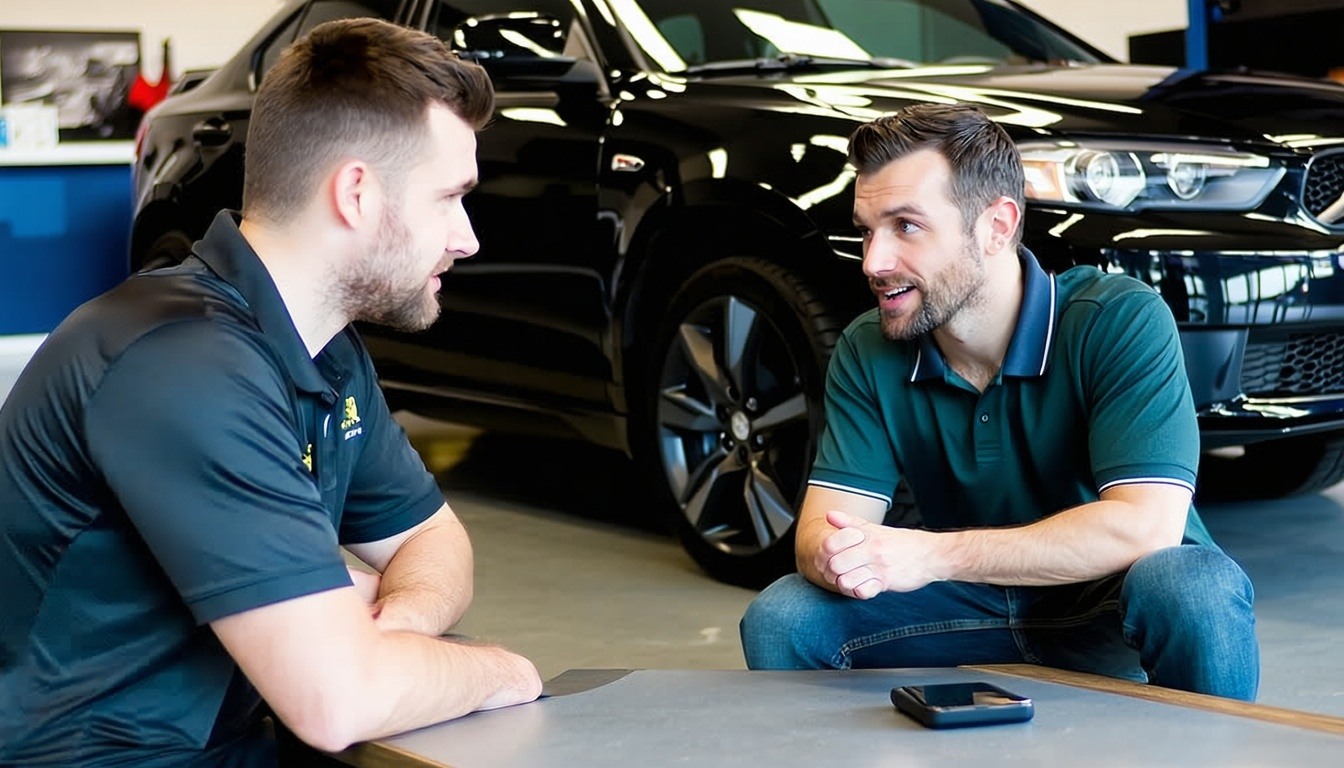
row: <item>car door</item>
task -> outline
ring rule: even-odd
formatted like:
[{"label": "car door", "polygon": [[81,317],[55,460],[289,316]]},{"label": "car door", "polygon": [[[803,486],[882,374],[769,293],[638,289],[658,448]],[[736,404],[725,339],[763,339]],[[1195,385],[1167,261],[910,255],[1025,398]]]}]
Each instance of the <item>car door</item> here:
[{"label": "car door", "polygon": [[458,262],[445,279],[441,297],[444,311],[437,323],[417,337],[404,336],[396,347],[379,344],[380,369],[400,387],[434,390],[472,399],[538,404],[548,407],[605,408],[611,368],[605,349],[608,320],[610,257],[596,246],[596,176],[600,138],[609,110],[593,51],[582,38],[573,5],[565,0],[504,1],[444,0],[429,23],[431,29],[464,57],[477,59],[490,72],[496,88],[496,113],[490,125],[478,135],[480,184],[465,200],[482,247],[474,258]]}]

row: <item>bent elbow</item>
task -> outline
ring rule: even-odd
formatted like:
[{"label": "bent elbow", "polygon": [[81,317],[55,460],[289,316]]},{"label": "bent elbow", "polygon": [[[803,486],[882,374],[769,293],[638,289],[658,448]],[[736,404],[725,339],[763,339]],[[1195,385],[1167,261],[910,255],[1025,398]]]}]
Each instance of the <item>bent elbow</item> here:
[{"label": "bent elbow", "polygon": [[285,724],[300,741],[317,750],[330,753],[340,752],[355,743],[366,739],[368,724],[374,720],[371,713],[366,712],[362,702],[366,698],[347,691],[328,690],[315,692],[292,711],[280,716]]},{"label": "bent elbow", "polygon": [[312,748],[325,753],[340,753],[358,740],[346,733],[341,733],[338,729],[321,727],[309,728],[296,728],[292,729],[294,733],[303,743]]},{"label": "bent elbow", "polygon": [[1166,515],[1157,518],[1150,524],[1133,533],[1133,544],[1135,551],[1135,560],[1158,551],[1180,545],[1184,537],[1186,514]]}]

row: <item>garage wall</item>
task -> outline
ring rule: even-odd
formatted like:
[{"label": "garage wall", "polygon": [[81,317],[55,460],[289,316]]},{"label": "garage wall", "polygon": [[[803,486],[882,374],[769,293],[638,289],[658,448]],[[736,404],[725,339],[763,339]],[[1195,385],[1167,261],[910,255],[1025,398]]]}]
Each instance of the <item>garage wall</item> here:
[{"label": "garage wall", "polygon": [[[164,37],[173,39],[174,71],[217,66],[227,59],[252,33],[284,3],[280,0],[120,0],[5,0],[0,3],[0,29],[100,29],[137,30],[141,32],[143,69],[149,79],[156,80],[161,67],[160,51]],[[1022,0],[1023,4],[1072,31],[1118,59],[1127,60],[1127,37],[1131,34],[1186,26],[1186,0]]]},{"label": "garage wall", "polygon": [[1121,0],[1117,2],[1105,0],[1018,0],[1021,4],[1065,28],[1121,61],[1128,61],[1128,36],[1135,34],[1183,28],[1187,25],[1187,0]]}]

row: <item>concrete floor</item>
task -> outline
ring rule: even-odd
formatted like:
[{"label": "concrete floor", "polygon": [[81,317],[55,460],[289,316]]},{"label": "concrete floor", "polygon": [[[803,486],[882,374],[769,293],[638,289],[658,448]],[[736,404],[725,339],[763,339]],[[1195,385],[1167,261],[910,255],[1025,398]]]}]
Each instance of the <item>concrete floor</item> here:
[{"label": "concrete floor", "polygon": [[[449,501],[471,531],[477,559],[477,598],[460,631],[503,643],[533,659],[545,679],[571,668],[741,669],[743,665],[736,623],[754,593],[714,582],[703,575],[646,509],[627,462],[620,455],[585,445],[492,435],[404,416],[399,417],[437,475]],[[1262,648],[1261,703],[1344,716],[1344,599],[1344,484],[1326,493],[1281,501],[1202,506],[1203,517],[1220,544],[1248,570],[1257,591],[1256,611]],[[0,338],[0,399],[41,337]]]}]

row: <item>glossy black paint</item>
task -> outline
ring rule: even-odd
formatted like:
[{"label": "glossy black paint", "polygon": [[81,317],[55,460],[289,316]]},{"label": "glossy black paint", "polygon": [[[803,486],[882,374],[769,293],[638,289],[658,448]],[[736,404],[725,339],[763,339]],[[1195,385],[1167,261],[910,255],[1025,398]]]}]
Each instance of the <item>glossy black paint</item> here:
[{"label": "glossy black paint", "polygon": [[[434,414],[496,426],[552,427],[626,449],[630,389],[649,365],[645,345],[674,288],[698,267],[730,255],[761,254],[788,266],[848,317],[871,305],[859,268],[860,249],[850,222],[853,173],[845,166],[845,138],[858,123],[917,101],[942,98],[978,103],[1022,142],[1067,137],[1193,138],[1272,156],[1288,169],[1256,211],[1110,213],[1059,205],[1030,205],[1025,241],[1052,270],[1084,262],[1145,279],[1166,298],[1182,327],[1189,371],[1207,446],[1247,443],[1294,432],[1344,429],[1344,390],[1274,397],[1242,391],[1240,365],[1255,328],[1344,329],[1344,231],[1315,222],[1299,205],[1306,164],[1315,153],[1344,145],[1344,88],[1323,81],[1112,64],[995,66],[971,65],[882,70],[803,70],[692,78],[660,73],[599,7],[583,1],[576,23],[592,61],[575,64],[563,79],[497,79],[500,113],[480,138],[481,187],[468,199],[483,247],[478,257],[459,264],[445,281],[443,319],[429,332],[412,336],[369,327],[365,333],[389,391]],[[150,116],[136,173],[138,212],[132,246],[132,267],[141,267],[147,245],[168,228],[199,236],[215,209],[240,205],[242,143],[258,62],[277,33],[289,32],[306,3],[292,2],[235,58],[204,84],[165,103]],[[443,24],[432,3],[403,3],[397,20],[419,26]],[[230,126],[230,137],[215,147],[191,141],[192,128],[210,119]],[[450,2],[446,6],[502,12],[535,4],[541,10],[568,3]]]}]

